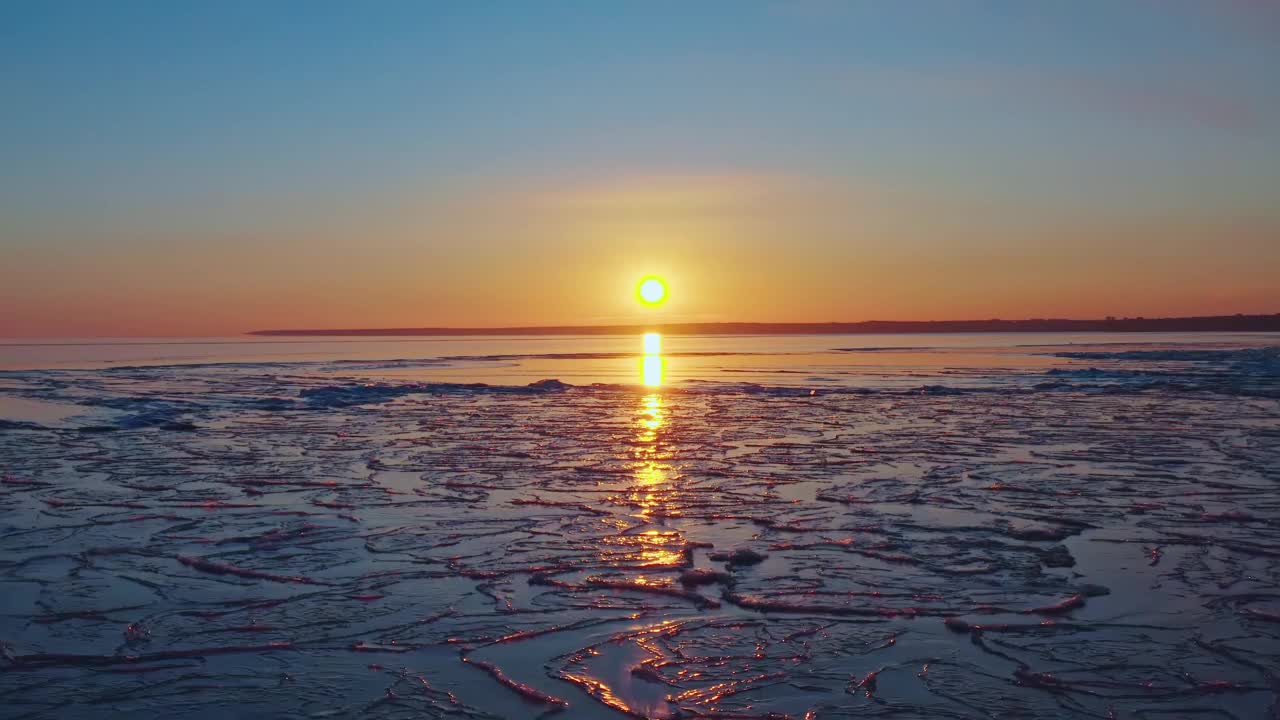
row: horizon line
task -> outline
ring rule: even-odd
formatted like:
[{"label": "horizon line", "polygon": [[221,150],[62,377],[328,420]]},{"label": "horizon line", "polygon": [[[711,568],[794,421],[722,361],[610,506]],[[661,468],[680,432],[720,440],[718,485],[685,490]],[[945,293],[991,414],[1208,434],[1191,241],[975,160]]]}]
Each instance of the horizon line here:
[{"label": "horizon line", "polygon": [[656,331],[674,335],[691,334],[838,334],[984,332],[1133,332],[1280,331],[1280,313],[1153,318],[1109,316],[1097,319],[1072,319],[1056,318],[904,321],[890,320],[803,322],[699,322],[602,325],[559,325],[468,327],[270,329],[250,331],[244,334],[256,336],[353,336],[544,335],[622,335],[648,331]]}]

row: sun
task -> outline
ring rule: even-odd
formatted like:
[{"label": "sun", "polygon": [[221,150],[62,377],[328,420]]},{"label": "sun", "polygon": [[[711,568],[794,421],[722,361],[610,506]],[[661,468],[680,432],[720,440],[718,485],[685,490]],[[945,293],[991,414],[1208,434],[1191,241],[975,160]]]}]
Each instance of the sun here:
[{"label": "sun", "polygon": [[641,303],[648,306],[656,306],[662,304],[665,300],[667,296],[667,289],[665,283],[660,279],[654,276],[649,276],[642,279],[637,287],[637,296]]}]

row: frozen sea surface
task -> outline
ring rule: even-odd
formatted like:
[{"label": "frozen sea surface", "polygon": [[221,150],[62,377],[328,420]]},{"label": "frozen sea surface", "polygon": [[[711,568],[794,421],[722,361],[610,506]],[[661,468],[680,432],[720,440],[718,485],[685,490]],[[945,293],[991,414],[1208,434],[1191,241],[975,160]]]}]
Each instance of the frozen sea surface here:
[{"label": "frozen sea surface", "polygon": [[405,353],[406,346],[266,357],[243,347],[171,358],[153,348],[58,359],[8,356],[0,396],[0,718],[324,718],[328,717],[565,718],[1280,718],[1280,339],[1269,337],[967,339],[928,338],[674,339],[661,386],[643,386],[631,340],[449,346]]}]

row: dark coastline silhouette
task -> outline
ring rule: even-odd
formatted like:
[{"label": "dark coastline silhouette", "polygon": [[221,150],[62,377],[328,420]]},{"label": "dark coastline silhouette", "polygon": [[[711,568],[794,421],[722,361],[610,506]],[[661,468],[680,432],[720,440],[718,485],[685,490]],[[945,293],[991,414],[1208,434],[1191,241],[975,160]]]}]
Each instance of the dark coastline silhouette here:
[{"label": "dark coastline silhouette", "polygon": [[804,323],[764,323],[742,322],[707,323],[680,323],[645,325],[549,326],[469,328],[428,327],[420,328],[320,329],[279,329],[252,331],[249,335],[268,336],[440,336],[626,335],[655,330],[670,335],[832,334],[987,333],[1136,332],[1280,332],[1280,314],[1243,315],[1158,318],[1059,319],[924,321],[883,321]]}]

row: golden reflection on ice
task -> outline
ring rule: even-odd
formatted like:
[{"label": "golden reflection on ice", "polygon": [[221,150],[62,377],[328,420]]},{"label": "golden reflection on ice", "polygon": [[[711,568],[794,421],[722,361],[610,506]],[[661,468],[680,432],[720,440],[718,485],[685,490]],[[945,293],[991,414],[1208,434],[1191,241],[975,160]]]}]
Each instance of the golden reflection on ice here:
[{"label": "golden reflection on ice", "polygon": [[662,449],[664,418],[661,395],[651,394],[642,398],[635,422],[636,430],[635,443],[633,447],[633,457],[636,462],[636,480],[639,485],[648,487],[661,484],[665,479],[665,463],[661,463],[664,453]]},{"label": "golden reflection on ice", "polygon": [[[631,447],[632,465],[635,487],[630,500],[641,506],[641,518],[650,519],[656,514],[668,515],[679,513],[662,507],[664,503],[669,505],[674,493],[671,483],[672,478],[671,455],[667,447],[668,420],[661,393],[651,393],[643,396],[636,410],[633,425],[635,434]],[[632,537],[644,538],[650,533],[646,533]]]},{"label": "golden reflection on ice", "polygon": [[658,440],[658,431],[662,428],[664,421],[664,416],[661,396],[656,394],[649,394],[642,399],[640,409],[638,413],[638,424],[641,429],[637,439],[641,444],[652,444]]},{"label": "golden reflection on ice", "polygon": [[[678,533],[674,532],[648,531],[632,537],[638,541],[640,552],[640,558],[644,566],[673,567],[681,565],[683,561],[684,538]],[[669,578],[663,578],[664,583]]]},{"label": "golden reflection on ice", "polygon": [[[663,569],[681,566],[684,562],[685,539],[680,533],[673,531],[650,530],[637,533],[626,533],[604,538],[602,542],[601,559],[610,564],[623,564],[635,568],[658,568]],[[630,578],[635,583],[643,585],[666,585],[670,583],[670,577],[661,575],[653,577],[641,576]]]}]

